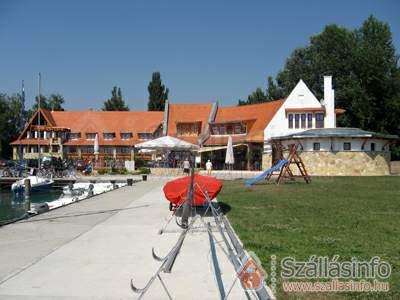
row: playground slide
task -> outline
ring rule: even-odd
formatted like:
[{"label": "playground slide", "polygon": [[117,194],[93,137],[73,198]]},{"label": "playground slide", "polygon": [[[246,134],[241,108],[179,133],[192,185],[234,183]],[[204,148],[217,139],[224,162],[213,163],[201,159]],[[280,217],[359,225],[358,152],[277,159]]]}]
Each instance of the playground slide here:
[{"label": "playground slide", "polygon": [[285,166],[288,162],[289,161],[285,159],[280,161],[277,164],[272,167],[268,169],[264,172],[255,178],[248,180],[245,184],[246,186],[250,186],[259,181],[266,178],[268,175],[276,171],[278,171]]}]

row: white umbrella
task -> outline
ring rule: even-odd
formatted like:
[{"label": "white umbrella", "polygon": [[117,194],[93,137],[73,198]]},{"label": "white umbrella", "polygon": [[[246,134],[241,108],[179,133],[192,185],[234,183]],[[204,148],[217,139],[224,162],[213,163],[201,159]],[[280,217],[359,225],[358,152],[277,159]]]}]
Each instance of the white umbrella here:
[{"label": "white umbrella", "polygon": [[226,152],[225,164],[232,165],[233,165],[235,161],[234,160],[234,155],[232,142],[232,138],[229,134],[228,138],[228,142]]},{"label": "white umbrella", "polygon": [[159,138],[141,143],[135,145],[135,148],[143,149],[166,150],[187,151],[194,150],[199,148],[198,146],[179,139],[169,136],[164,136]]},{"label": "white umbrella", "polygon": [[96,132],[94,143],[94,154],[97,155],[99,154],[99,144],[98,135]]}]

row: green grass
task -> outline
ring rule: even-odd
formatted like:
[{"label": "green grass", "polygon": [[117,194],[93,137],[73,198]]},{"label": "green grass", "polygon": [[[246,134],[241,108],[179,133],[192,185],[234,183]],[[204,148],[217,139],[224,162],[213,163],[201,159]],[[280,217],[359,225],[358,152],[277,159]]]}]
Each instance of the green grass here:
[{"label": "green grass", "polygon": [[264,182],[245,188],[243,181],[225,181],[219,198],[232,225],[247,249],[255,252],[261,260],[264,267],[269,274],[270,257],[273,253],[279,259],[290,255],[298,260],[308,259],[312,255],[322,255],[327,256],[340,255],[340,260],[348,260],[352,257],[368,260],[374,256],[378,256],[392,264],[392,275],[390,279],[390,292],[377,295],[373,293],[295,294],[288,295],[282,291],[278,273],[278,299],[367,299],[373,296],[379,296],[379,299],[400,299],[400,177],[340,177],[314,178],[312,183],[308,185],[301,181],[277,185]]}]

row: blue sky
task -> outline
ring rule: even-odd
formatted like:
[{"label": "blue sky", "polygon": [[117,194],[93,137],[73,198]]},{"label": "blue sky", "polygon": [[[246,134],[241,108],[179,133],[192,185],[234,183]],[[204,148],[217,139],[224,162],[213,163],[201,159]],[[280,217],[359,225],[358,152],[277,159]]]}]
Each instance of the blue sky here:
[{"label": "blue sky", "polygon": [[39,1],[0,0],[0,38],[1,42],[0,69],[0,92],[11,94],[20,91],[21,79],[25,79],[27,106],[32,104],[34,96],[38,93],[37,82],[38,72],[42,72],[42,89],[44,94],[59,92],[65,97],[67,110],[99,109],[105,99],[109,97],[113,85],[120,85],[125,100],[132,110],[145,110],[148,96],[147,87],[153,71],[160,71],[164,82],[170,90],[169,101],[176,103],[219,101],[222,105],[235,105],[240,97],[244,99],[258,87],[265,87],[268,74],[274,76],[283,66],[287,57],[295,48],[306,45],[310,36],[323,30],[326,24],[334,23],[356,29],[371,14],[390,25],[398,54],[400,47],[400,2],[395,0],[389,1],[340,1],[189,1],[75,1]]}]

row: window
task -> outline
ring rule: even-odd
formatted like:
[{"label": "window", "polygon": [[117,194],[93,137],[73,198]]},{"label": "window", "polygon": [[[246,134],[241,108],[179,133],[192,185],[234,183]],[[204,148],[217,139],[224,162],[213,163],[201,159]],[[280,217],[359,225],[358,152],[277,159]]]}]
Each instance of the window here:
[{"label": "window", "polygon": [[312,123],[313,117],[312,113],[308,113],[307,116],[307,122],[308,120],[307,124],[307,128],[312,128]]},{"label": "window", "polygon": [[100,153],[113,154],[113,147],[100,147]]},{"label": "window", "polygon": [[194,123],[181,123],[177,124],[177,134],[180,136],[198,136],[200,132],[200,123],[198,122]]},{"label": "window", "polygon": [[225,126],[220,126],[219,129],[219,134],[221,135],[225,135],[226,134],[225,130]]},{"label": "window", "polygon": [[238,125],[235,125],[234,129],[234,133],[237,134],[241,134],[242,132],[242,126],[240,124],[236,124]]},{"label": "window", "polygon": [[232,125],[228,125],[227,128],[227,134],[233,134],[233,126]]},{"label": "window", "polygon": [[344,142],[343,149],[346,151],[350,151],[351,149],[351,143],[347,143],[349,142],[345,143]]},{"label": "window", "polygon": [[324,128],[324,114],[322,113],[316,113],[316,128]]},{"label": "window", "polygon": [[81,147],[81,153],[89,154],[93,154],[94,152],[94,147],[92,146],[85,146]]},{"label": "window", "polygon": [[288,117],[288,122],[289,122],[288,126],[289,128],[293,128],[293,114],[289,114]]},{"label": "window", "polygon": [[103,132],[103,136],[104,140],[110,140],[114,139],[116,135],[115,134],[114,132]]},{"label": "window", "polygon": [[129,154],[130,152],[130,147],[118,147],[117,148],[116,147],[117,153],[124,154]]},{"label": "window", "polygon": [[371,143],[371,150],[372,152],[375,151],[375,143]]},{"label": "window", "polygon": [[300,115],[299,114],[295,114],[295,128],[299,128],[299,121]]},{"label": "window", "polygon": [[320,143],[318,142],[314,143],[313,144],[313,150],[316,151],[320,151]]},{"label": "window", "polygon": [[211,127],[211,135],[217,135],[218,133],[218,127],[214,125],[214,126]]},{"label": "window", "polygon": [[68,146],[70,147],[65,147],[66,154],[67,153],[77,153],[77,147],[73,146]]},{"label": "window", "polygon": [[138,138],[141,140],[151,140],[153,137],[154,136],[150,133],[138,133]]},{"label": "window", "polygon": [[301,114],[301,128],[306,128],[306,114]]},{"label": "window", "polygon": [[122,140],[128,140],[132,138],[132,132],[121,132],[120,135]]},{"label": "window", "polygon": [[70,139],[74,140],[82,138],[81,137],[81,133],[79,132],[71,132],[70,135]]},{"label": "window", "polygon": [[96,134],[97,133],[86,133],[86,140],[95,140]]}]

